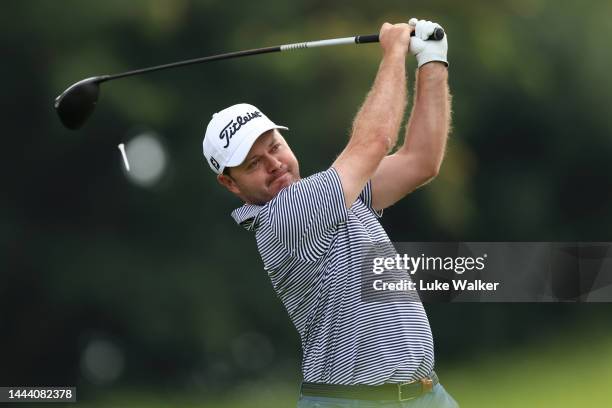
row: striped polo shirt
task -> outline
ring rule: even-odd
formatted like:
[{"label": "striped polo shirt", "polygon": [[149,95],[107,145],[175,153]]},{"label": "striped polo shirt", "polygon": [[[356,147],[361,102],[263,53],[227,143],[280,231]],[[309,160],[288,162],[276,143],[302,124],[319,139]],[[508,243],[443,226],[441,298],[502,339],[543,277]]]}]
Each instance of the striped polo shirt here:
[{"label": "striped polo shirt", "polygon": [[232,215],[236,222],[248,230],[254,231],[259,252],[274,289],[287,311],[300,336],[303,354],[302,367],[304,381],[348,385],[361,384],[376,385],[416,380],[430,374],[434,365],[433,339],[427,317],[421,302],[364,301],[361,295],[361,273],[365,253],[376,243],[391,242],[377,219],[383,215],[372,208],[371,186],[369,182],[350,209],[346,208],[341,182],[334,167],[300,180],[285,188],[263,206],[246,204],[234,211]]}]

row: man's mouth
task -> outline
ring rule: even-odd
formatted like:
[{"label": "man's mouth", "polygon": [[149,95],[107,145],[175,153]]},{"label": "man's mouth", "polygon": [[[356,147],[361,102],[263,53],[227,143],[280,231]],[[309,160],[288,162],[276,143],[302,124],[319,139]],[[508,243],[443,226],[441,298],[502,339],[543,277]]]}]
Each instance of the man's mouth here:
[{"label": "man's mouth", "polygon": [[269,186],[277,182],[277,181],[281,181],[281,182],[290,174],[288,171],[284,171],[284,172],[278,175],[269,182]]}]

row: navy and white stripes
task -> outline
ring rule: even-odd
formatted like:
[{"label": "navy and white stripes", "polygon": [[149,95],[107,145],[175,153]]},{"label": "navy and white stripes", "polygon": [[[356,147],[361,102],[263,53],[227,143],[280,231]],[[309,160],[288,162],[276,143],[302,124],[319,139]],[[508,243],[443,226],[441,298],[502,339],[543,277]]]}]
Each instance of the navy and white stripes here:
[{"label": "navy and white stripes", "polygon": [[338,384],[363,384],[376,385],[384,383],[409,381],[427,376],[433,368],[434,356],[432,335],[424,309],[420,302],[364,302],[361,298],[361,281],[360,270],[366,252],[377,243],[390,242],[377,218],[382,215],[371,208],[371,185],[367,184],[359,197],[350,209],[346,209],[341,183],[335,169],[331,168],[299,181],[279,192],[277,196],[263,206],[245,205],[231,213],[237,223],[249,230],[254,230],[259,251],[273,286],[301,337],[303,356],[302,366],[304,381]]}]

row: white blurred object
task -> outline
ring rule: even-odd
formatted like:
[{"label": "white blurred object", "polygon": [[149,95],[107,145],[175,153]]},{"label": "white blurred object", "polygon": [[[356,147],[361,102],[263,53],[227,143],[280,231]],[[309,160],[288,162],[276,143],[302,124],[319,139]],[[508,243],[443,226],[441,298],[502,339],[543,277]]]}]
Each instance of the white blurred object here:
[{"label": "white blurred object", "polygon": [[99,338],[95,338],[88,343],[83,352],[81,358],[81,369],[85,377],[91,382],[98,385],[108,384],[117,380],[123,371],[124,367],[124,356],[122,351],[115,344],[108,340]]},{"label": "white blurred object", "polygon": [[156,184],[162,177],[167,167],[167,154],[157,135],[152,132],[147,132],[139,135],[130,140],[126,146],[126,154],[130,157],[131,165],[131,170],[127,174],[129,179],[136,184],[145,187],[150,187]]},{"label": "white blurred object", "polygon": [[123,143],[122,143],[118,145],[118,147],[122,155],[123,160],[127,171],[129,172],[130,170],[130,168],[128,160],[125,152],[125,148]]}]

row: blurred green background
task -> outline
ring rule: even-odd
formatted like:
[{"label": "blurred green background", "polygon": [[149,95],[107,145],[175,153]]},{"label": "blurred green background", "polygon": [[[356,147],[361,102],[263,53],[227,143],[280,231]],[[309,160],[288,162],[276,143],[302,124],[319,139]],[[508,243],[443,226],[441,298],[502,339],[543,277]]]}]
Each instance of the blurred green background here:
[{"label": "blurred green background", "polygon": [[[563,2],[535,0],[451,2],[363,1],[340,2],[263,0],[256,2],[184,1],[32,1],[6,1],[0,14],[2,61],[3,180],[0,219],[0,385],[77,385],[80,406],[291,407],[297,400],[301,354],[299,338],[264,273],[252,235],[237,227],[228,214],[241,203],[218,186],[201,154],[201,139],[211,114],[231,104],[248,101],[291,130],[285,133],[300,162],[303,177],[328,167],[346,143],[352,119],[372,83],[381,54],[378,44],[336,47],[244,58],[155,73],[104,84],[96,112],[80,132],[64,130],[53,111],[53,98],[79,79],[207,55],[286,43],[376,33],[383,21],[400,22],[415,16],[441,22],[449,37],[450,84],[453,95],[453,130],[442,172],[435,181],[388,210],[382,221],[393,241],[612,241],[612,134],[610,117],[612,57],[608,44],[612,34],[612,3],[603,1]],[[612,399],[612,333],[610,304],[558,304],[426,304],[436,344],[437,371],[445,387],[465,407],[537,407],[610,406]],[[117,145],[126,143],[133,171],[125,172]],[[415,64],[410,56],[408,73],[412,88]]]}]

